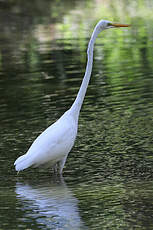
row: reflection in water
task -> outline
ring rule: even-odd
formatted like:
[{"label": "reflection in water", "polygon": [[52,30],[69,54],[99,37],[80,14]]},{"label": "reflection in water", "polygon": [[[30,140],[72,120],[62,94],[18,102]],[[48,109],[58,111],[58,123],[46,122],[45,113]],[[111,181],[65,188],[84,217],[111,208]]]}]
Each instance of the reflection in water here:
[{"label": "reflection in water", "polygon": [[74,229],[72,230],[86,229],[79,215],[78,208],[77,203],[78,205],[78,200],[74,197],[72,193],[66,185],[64,181],[52,183],[49,182],[45,184],[43,183],[38,185],[34,185],[19,183],[16,184],[16,189],[17,199],[22,202],[23,208],[26,218],[24,218],[25,223],[27,219],[34,219],[40,227],[41,224],[41,229],[65,229],[69,230]]}]

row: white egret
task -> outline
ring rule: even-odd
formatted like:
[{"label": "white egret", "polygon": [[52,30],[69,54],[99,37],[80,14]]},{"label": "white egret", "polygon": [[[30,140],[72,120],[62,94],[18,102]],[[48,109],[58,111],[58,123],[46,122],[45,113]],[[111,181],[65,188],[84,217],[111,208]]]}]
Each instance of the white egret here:
[{"label": "white egret", "polygon": [[32,144],[27,153],[17,159],[14,164],[16,169],[18,172],[32,166],[33,167],[43,166],[44,165],[50,167],[55,167],[58,162],[59,164],[59,173],[62,174],[63,168],[67,158],[68,154],[72,148],[74,144],[76,138],[78,126],[78,120],[80,111],[85,95],[91,75],[93,62],[93,55],[94,45],[97,35],[102,31],[106,29],[118,27],[127,27],[130,25],[113,23],[109,21],[105,20],[101,20],[95,27],[88,45],[87,54],[87,59],[88,57],[87,64],[85,74],[80,88],[76,98],[70,109],[63,114],[55,123],[48,127],[45,131],[40,134]]}]

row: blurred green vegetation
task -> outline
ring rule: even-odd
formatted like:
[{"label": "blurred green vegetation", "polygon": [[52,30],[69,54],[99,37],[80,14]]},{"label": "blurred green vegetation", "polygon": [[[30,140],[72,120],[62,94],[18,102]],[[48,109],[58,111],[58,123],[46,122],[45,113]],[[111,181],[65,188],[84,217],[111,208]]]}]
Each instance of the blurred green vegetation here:
[{"label": "blurred green vegetation", "polygon": [[[10,1],[0,2],[0,20],[1,32],[0,37],[1,41],[0,50],[0,62],[1,70],[5,72],[9,71],[8,64],[10,64],[11,71],[15,67],[14,63],[22,63],[18,67],[22,72],[26,68],[29,72],[32,66],[41,66],[40,59],[40,55],[45,49],[43,42],[47,40],[49,45],[53,51],[58,46],[58,40],[64,39],[64,49],[72,48],[68,44],[73,41],[73,46],[79,50],[79,54],[75,57],[85,65],[86,57],[87,37],[89,38],[92,32],[94,26],[99,19],[106,19],[131,24],[131,28],[127,29],[116,29],[105,32],[98,37],[97,44],[97,51],[100,55],[103,53],[105,63],[109,63],[109,76],[111,78],[112,83],[122,79],[121,72],[128,68],[126,79],[131,80],[135,74],[131,75],[134,68],[137,72],[137,67],[141,62],[148,66],[148,71],[152,69],[153,53],[152,55],[153,39],[153,29],[152,25],[153,19],[152,13],[153,7],[153,2],[141,0],[137,1],[127,1],[111,0],[107,1],[103,0],[97,1],[61,1],[34,1],[32,4],[28,1]],[[119,68],[121,69],[120,74],[114,72]],[[128,61],[125,59],[130,60],[130,66]],[[102,43],[103,47],[99,47]],[[25,59],[27,64],[25,67]],[[3,47],[5,43],[7,46]]]}]

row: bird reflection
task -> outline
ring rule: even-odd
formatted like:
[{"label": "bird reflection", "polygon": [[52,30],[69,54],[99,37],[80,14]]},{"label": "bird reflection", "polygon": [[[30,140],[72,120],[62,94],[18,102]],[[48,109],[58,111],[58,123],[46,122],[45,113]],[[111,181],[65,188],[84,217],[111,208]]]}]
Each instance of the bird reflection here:
[{"label": "bird reflection", "polygon": [[21,202],[23,207],[24,217],[26,223],[26,219],[33,221],[35,218],[35,222],[39,225],[41,224],[42,229],[47,229],[76,230],[83,229],[87,229],[83,223],[79,215],[78,206],[78,200],[74,196],[70,190],[66,185],[63,179],[59,181],[49,182],[44,183],[40,183],[36,185],[27,183],[26,184],[22,183],[16,183],[16,189],[17,199]]}]

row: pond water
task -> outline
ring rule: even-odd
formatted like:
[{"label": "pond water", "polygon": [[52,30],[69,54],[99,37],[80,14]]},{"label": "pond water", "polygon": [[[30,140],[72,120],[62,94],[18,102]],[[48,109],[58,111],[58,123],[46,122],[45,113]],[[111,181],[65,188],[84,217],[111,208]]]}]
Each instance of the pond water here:
[{"label": "pond water", "polygon": [[[122,7],[124,13],[116,8],[118,0],[108,2],[102,1],[62,1],[61,5],[58,1],[35,1],[32,5],[25,1],[21,4],[17,1],[0,1],[0,112],[0,177],[1,181],[0,188],[0,229],[57,229],[61,230],[108,229],[134,229],[149,230],[153,229],[153,111],[153,42],[152,14],[153,6],[152,1],[129,1],[128,6],[124,0]],[[70,153],[65,166],[63,177],[59,178],[52,174],[51,170],[39,169],[28,169],[17,175],[13,164],[17,157],[25,153],[35,138],[46,128],[60,117],[73,103],[84,75],[86,60],[86,49],[89,38],[95,24],[100,19],[102,14],[108,19],[112,14],[111,19],[125,23],[131,23],[133,27],[126,29],[104,31],[98,38],[95,46],[93,71],[90,83],[80,115],[78,136],[75,145]],[[93,19],[88,17],[93,14]]]}]

